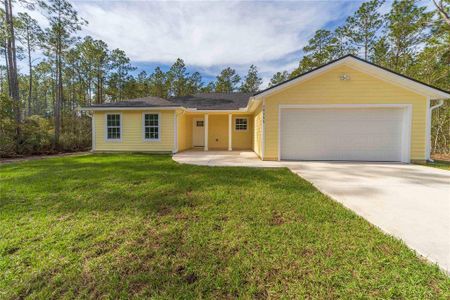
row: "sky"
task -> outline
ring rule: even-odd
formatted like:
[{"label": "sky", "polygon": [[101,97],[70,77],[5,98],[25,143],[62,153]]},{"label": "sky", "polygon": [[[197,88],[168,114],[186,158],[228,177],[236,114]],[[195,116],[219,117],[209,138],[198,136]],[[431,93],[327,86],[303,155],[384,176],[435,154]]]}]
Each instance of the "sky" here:
[{"label": "sky", "polygon": [[[362,1],[319,1],[315,0],[305,1],[154,1],[69,0],[81,17],[88,21],[88,25],[84,26],[80,35],[88,35],[106,42],[110,49],[119,48],[125,51],[130,58],[133,65],[137,68],[136,73],[144,70],[151,73],[157,65],[166,71],[177,58],[182,58],[190,72],[200,71],[205,81],[210,81],[226,66],[234,67],[243,78],[251,64],[256,64],[266,86],[274,72],[286,70],[291,71],[297,66],[302,54],[301,49],[319,28],[333,29],[339,25],[361,5]],[[44,25],[46,20],[37,12],[33,12],[32,16],[36,18]]]}]

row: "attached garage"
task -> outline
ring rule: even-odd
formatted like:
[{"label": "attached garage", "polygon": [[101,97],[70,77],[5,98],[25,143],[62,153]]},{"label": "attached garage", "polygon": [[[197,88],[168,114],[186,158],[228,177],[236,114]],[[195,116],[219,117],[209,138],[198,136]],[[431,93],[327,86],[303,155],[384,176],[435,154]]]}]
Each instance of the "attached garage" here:
[{"label": "attached garage", "polygon": [[431,122],[433,110],[442,105],[445,99],[450,99],[450,93],[425,84],[373,64],[353,56],[349,55],[312,70],[255,94],[251,100],[255,105],[260,104],[262,114],[261,121],[260,150],[258,154],[264,160],[305,160],[401,162],[422,161],[430,159]]},{"label": "attached garage", "polygon": [[406,105],[372,106],[368,105],[360,105],[350,106],[346,105],[324,106],[305,105],[301,106],[290,106],[280,107],[280,143],[280,160],[309,160],[378,161],[409,162],[409,142],[411,122],[410,107]]}]

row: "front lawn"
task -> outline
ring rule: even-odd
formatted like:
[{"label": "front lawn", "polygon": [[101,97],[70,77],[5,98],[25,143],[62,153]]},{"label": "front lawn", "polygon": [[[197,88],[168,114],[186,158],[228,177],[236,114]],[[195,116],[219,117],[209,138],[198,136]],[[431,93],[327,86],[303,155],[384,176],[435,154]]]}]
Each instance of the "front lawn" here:
[{"label": "front lawn", "polygon": [[435,266],[426,263],[399,241],[386,235],[365,221],[317,191],[312,185],[285,169],[220,168],[180,165],[167,156],[136,154],[99,154],[93,155],[48,159],[0,166],[0,299],[14,299],[28,297],[45,299],[54,298],[200,298],[365,298],[448,299],[450,295],[450,279]]},{"label": "front lawn", "polygon": [[441,169],[445,170],[449,170],[450,172],[450,162],[446,161],[442,161],[436,160],[433,162],[427,162],[423,164],[421,164],[427,166]]}]

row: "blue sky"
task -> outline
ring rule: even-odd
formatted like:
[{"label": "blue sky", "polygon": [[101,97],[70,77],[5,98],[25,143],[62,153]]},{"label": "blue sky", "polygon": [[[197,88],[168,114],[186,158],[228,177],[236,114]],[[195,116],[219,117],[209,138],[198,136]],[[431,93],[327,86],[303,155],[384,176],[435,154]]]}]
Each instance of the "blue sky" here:
[{"label": "blue sky", "polygon": [[[301,56],[301,49],[316,30],[322,28],[333,29],[340,24],[359,7],[362,1],[203,1],[122,1],[70,0],[80,15],[90,23],[82,29],[81,35],[88,34],[107,43],[111,49],[118,48],[124,50],[131,59],[133,65],[137,67],[137,72],[144,70],[150,74],[157,65],[166,70],[178,57],[183,58],[191,72],[198,70],[206,81],[213,79],[223,67],[230,66],[236,69],[240,75],[244,76],[250,65],[255,63],[266,83],[276,71],[291,70],[296,67]],[[44,18],[34,11],[33,16],[45,24]],[[391,3],[385,5],[387,10]]]},{"label": "blue sky", "polygon": [[183,59],[191,71],[199,71],[206,81],[213,79],[220,70],[227,66],[234,67],[243,77],[251,64],[256,64],[266,84],[274,72],[294,69],[301,55],[301,49],[318,28],[332,28],[342,21],[360,5],[360,1],[191,1],[176,2],[172,1],[77,1],[72,2],[79,12],[90,24],[82,31],[108,43],[110,47],[124,49],[139,70],[152,71],[157,65],[165,69],[179,57]]}]

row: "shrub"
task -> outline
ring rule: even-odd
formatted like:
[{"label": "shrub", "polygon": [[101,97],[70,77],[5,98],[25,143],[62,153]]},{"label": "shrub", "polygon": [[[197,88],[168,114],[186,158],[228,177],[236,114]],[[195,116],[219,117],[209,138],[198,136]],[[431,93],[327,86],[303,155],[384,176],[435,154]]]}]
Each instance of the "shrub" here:
[{"label": "shrub", "polygon": [[15,156],[16,152],[15,133],[15,123],[12,119],[6,118],[1,118],[0,121],[0,157],[10,157]]},{"label": "shrub", "polygon": [[21,137],[19,145],[18,154],[24,155],[41,154],[47,154],[52,152],[53,133],[49,119],[39,116],[35,115],[27,118],[22,122],[21,127]]},{"label": "shrub", "polygon": [[12,100],[8,97],[0,93],[0,157],[13,157],[16,153],[16,144],[15,140],[16,132],[16,124],[13,118],[13,104]]},{"label": "shrub", "polygon": [[59,145],[54,150],[54,130],[52,118],[35,115],[23,119],[19,126],[20,132],[19,138],[17,141],[16,130],[16,124],[13,112],[13,103],[11,99],[4,95],[0,95],[0,157],[13,157],[19,155],[25,155],[48,154],[56,152],[56,150],[69,152],[78,151],[83,151],[89,149],[91,145],[91,121],[89,117],[70,114],[63,115],[63,126],[60,138]]},{"label": "shrub", "polygon": [[65,115],[64,118],[64,123],[62,132],[60,138],[60,150],[68,152],[77,151],[84,151],[90,149],[91,145],[91,120],[88,116],[83,116]]}]

